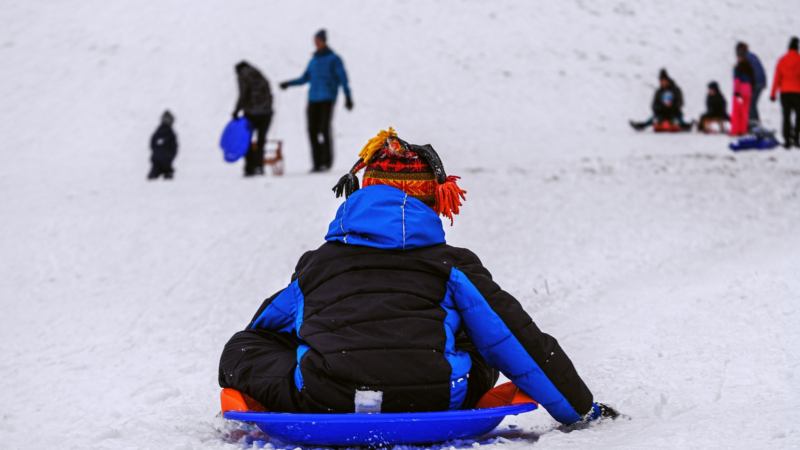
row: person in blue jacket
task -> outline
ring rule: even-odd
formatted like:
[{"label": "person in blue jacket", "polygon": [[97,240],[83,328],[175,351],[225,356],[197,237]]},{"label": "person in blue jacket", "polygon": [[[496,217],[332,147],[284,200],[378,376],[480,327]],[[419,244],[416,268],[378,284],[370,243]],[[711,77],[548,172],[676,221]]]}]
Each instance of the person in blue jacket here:
[{"label": "person in blue jacket", "polygon": [[[219,386],[238,390],[273,412],[300,413],[352,413],[357,410],[360,393],[367,391],[379,398],[376,412],[388,413],[442,411],[473,408],[503,374],[545,408],[554,419],[565,425],[606,417],[615,418],[620,414],[610,406],[597,402],[564,349],[554,337],[540,330],[518,300],[499,286],[474,252],[447,244],[440,215],[452,220],[467,192],[457,186],[458,176],[448,176],[439,156],[431,145],[415,145],[401,140],[392,128],[369,140],[352,169],[334,186],[334,194],[345,196],[319,248],[302,255],[287,286],[263,302],[246,328],[234,334],[222,351],[218,374]],[[360,188],[357,173],[364,169],[363,184]]]},{"label": "person in blue jacket", "polygon": [[740,53],[746,55],[746,56],[753,68],[755,79],[753,83],[753,90],[749,112],[749,118],[750,126],[759,125],[760,123],[760,118],[758,113],[757,104],[760,95],[767,85],[767,78],[766,73],[759,59],[754,53],[750,52],[747,44],[743,42],[739,42],[736,47],[737,56]]},{"label": "person in blue jacket", "polygon": [[317,49],[302,76],[296,79],[280,83],[281,90],[293,86],[298,86],[310,83],[307,112],[308,132],[312,150],[313,166],[312,172],[323,172],[329,170],[332,164],[331,120],[340,85],[345,95],[345,107],[350,111],[353,107],[353,103],[346,72],[341,58],[327,46],[327,39],[326,32],[324,29],[317,32],[314,38],[315,45]]}]

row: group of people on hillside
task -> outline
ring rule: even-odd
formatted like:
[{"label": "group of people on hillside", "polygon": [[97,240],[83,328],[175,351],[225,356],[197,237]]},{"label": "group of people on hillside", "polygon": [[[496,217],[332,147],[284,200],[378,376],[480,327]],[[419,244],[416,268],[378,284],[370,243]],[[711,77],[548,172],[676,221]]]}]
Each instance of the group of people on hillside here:
[{"label": "group of people on hillside", "polygon": [[[730,134],[736,136],[744,135],[760,124],[757,102],[761,94],[767,86],[767,78],[766,73],[758,57],[750,51],[746,43],[741,42],[736,45],[737,62],[733,70],[733,88],[734,98],[730,114],[728,113],[726,100],[720,91],[718,83],[713,81],[708,84],[708,93],[706,99],[707,110],[698,120],[698,130],[708,132],[712,122],[730,121]],[[798,38],[794,37],[790,40],[788,52],[777,63],[770,98],[774,102],[779,92],[783,114],[783,125],[784,147],[789,150],[793,145],[799,147],[798,134],[800,127],[800,54],[798,54]],[[634,129],[641,130],[649,126],[674,126],[686,131],[691,130],[695,122],[686,123],[682,115],[683,97],[681,90],[663,68],[659,75],[660,85],[654,96],[651,107],[653,114],[649,119],[643,122],[629,122]],[[794,126],[790,119],[794,113]]]},{"label": "group of people on hillside", "polygon": [[[280,83],[280,88],[310,84],[307,111],[308,132],[312,153],[313,164],[312,172],[326,172],[331,168],[333,161],[331,121],[340,86],[345,93],[345,108],[350,111],[354,106],[346,72],[342,60],[327,44],[327,33],[323,28],[314,35],[315,52],[304,73],[298,78]],[[273,97],[269,81],[261,72],[246,61],[242,61],[235,66],[238,83],[239,95],[232,116],[234,120],[242,115],[252,124],[257,144],[251,147],[245,155],[244,173],[246,177],[264,174],[264,158],[267,134],[273,117]],[[172,163],[177,153],[177,139],[171,127],[175,117],[167,110],[163,115],[161,123],[151,140],[152,167],[147,179],[165,178],[171,179],[174,172]]]},{"label": "group of people on hillside", "polygon": [[[352,110],[353,102],[346,72],[341,58],[328,47],[326,30],[320,30],[314,36],[315,52],[304,73],[298,78],[280,83],[281,89],[310,83],[307,111],[308,132],[313,162],[312,172],[327,172],[332,166],[333,160],[331,122],[339,88],[344,92],[346,109]],[[709,83],[706,104],[707,109],[697,121],[699,131],[709,132],[711,123],[730,121],[730,135],[745,135],[761,122],[757,104],[761,94],[767,86],[766,73],[758,57],[750,51],[746,43],[741,42],[736,45],[737,62],[733,71],[733,105],[729,115],[726,101],[716,80]],[[263,175],[266,138],[273,116],[273,98],[269,82],[261,72],[244,60],[235,66],[240,94],[231,117],[236,118],[241,114],[249,120],[256,135],[256,144],[245,155],[244,176]],[[800,57],[797,37],[792,37],[788,51],[777,64],[770,95],[771,101],[776,101],[779,92],[783,115],[782,128],[785,148],[800,147]],[[663,68],[659,74],[659,85],[651,103],[652,116],[644,122],[629,122],[637,130],[669,124],[683,130],[691,130],[695,122],[685,122],[682,110],[684,103],[682,90]],[[172,125],[175,119],[171,111],[165,111],[158,128],[151,138],[151,168],[147,179],[171,179],[174,173],[172,163],[177,153],[178,143]]]},{"label": "group of people on hillside", "polygon": [[[340,85],[345,95],[345,108],[350,111],[354,106],[346,72],[341,58],[327,46],[327,34],[325,30],[320,30],[314,35],[315,52],[304,73],[298,78],[280,83],[280,88],[284,90],[291,86],[299,86],[309,83],[307,114],[308,134],[312,152],[313,167],[311,172],[324,172],[330,169],[333,161],[332,150],[331,121]],[[265,76],[249,63],[242,61],[236,66],[239,88],[239,98],[232,116],[236,119],[241,111],[253,125],[257,136],[256,145],[245,156],[245,176],[263,175],[264,148],[272,114],[272,96],[268,80]]]}]

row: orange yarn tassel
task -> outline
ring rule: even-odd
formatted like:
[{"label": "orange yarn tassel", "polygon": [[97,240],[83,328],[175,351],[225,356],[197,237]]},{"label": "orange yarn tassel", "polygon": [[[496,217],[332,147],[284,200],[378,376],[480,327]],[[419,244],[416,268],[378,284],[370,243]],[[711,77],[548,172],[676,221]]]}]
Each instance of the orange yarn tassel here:
[{"label": "orange yarn tassel", "polygon": [[377,151],[381,149],[388,137],[392,136],[396,137],[398,135],[393,128],[389,126],[389,131],[381,130],[378,135],[370,139],[360,152],[359,156],[365,163],[369,163],[370,159]]},{"label": "orange yarn tassel", "polygon": [[461,200],[465,200],[466,191],[459,188],[455,181],[461,177],[455,176],[448,176],[446,182],[437,186],[436,195],[436,202],[434,210],[437,213],[449,218],[453,226],[453,214],[459,214],[459,207],[462,205]]}]

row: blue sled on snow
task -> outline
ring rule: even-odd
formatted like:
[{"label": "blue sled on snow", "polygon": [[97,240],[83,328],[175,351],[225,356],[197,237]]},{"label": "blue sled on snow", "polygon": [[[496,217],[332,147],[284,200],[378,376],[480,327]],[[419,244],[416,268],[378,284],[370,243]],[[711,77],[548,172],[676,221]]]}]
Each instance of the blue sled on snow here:
[{"label": "blue sled on snow", "polygon": [[737,140],[737,142],[728,144],[730,149],[735,152],[747,150],[770,150],[774,148],[778,145],[777,141],[773,139],[758,137],[748,137]]},{"label": "blue sled on snow", "polygon": [[332,446],[383,446],[399,444],[421,444],[443,442],[455,439],[472,439],[486,434],[495,429],[507,415],[516,415],[537,409],[538,404],[516,386],[509,382],[492,389],[480,401],[475,409],[434,412],[400,413],[303,414],[297,413],[270,413],[252,399],[233,389],[223,389],[221,395],[223,418],[254,423],[267,435],[290,444]]},{"label": "blue sled on snow", "polygon": [[770,150],[779,145],[775,137],[774,131],[769,130],[760,126],[757,126],[752,129],[753,136],[739,139],[738,142],[729,144],[729,148],[734,151],[753,150]]},{"label": "blue sled on snow", "polygon": [[247,152],[251,145],[251,139],[253,127],[250,121],[243,117],[232,120],[228,123],[223,132],[220,142],[220,146],[223,151],[225,161],[231,163],[235,162],[242,158]]}]

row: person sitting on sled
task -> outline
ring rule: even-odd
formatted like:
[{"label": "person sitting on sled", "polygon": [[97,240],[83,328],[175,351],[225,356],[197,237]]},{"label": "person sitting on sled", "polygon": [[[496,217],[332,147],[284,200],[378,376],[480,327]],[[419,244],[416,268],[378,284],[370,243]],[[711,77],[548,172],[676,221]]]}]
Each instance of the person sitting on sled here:
[{"label": "person sitting on sled", "polygon": [[[540,331],[517,300],[498,286],[473,252],[446,244],[441,215],[452,221],[467,193],[456,185],[457,176],[448,176],[436,151],[429,145],[413,145],[401,140],[391,127],[368,142],[355,165],[334,187],[335,195],[346,197],[330,224],[322,246],[301,256],[288,286],[263,302],[245,329],[235,334],[224,347],[219,366],[219,386],[238,390],[273,412],[318,413],[353,413],[359,397],[379,398],[379,412],[427,412],[474,408],[480,398],[496,384],[499,370],[563,424],[618,415],[612,408],[596,403],[567,355],[554,338]],[[365,169],[361,190],[356,173]]]},{"label": "person sitting on sled", "polygon": [[707,133],[712,133],[715,131],[710,128],[710,124],[716,122],[720,124],[720,127],[724,127],[724,122],[731,120],[727,112],[727,103],[725,98],[722,94],[716,81],[713,81],[708,84],[708,92],[706,100],[707,111],[700,116],[698,123],[698,130]]},{"label": "person sitting on sled", "polygon": [[681,130],[690,130],[693,124],[684,122],[682,113],[683,99],[681,90],[674,81],[670,78],[665,69],[661,69],[659,76],[659,81],[660,85],[655,94],[651,106],[653,114],[649,119],[644,122],[638,122],[630,121],[630,125],[637,131],[642,130],[650,125],[659,126],[665,122],[671,124],[676,123]]}]

